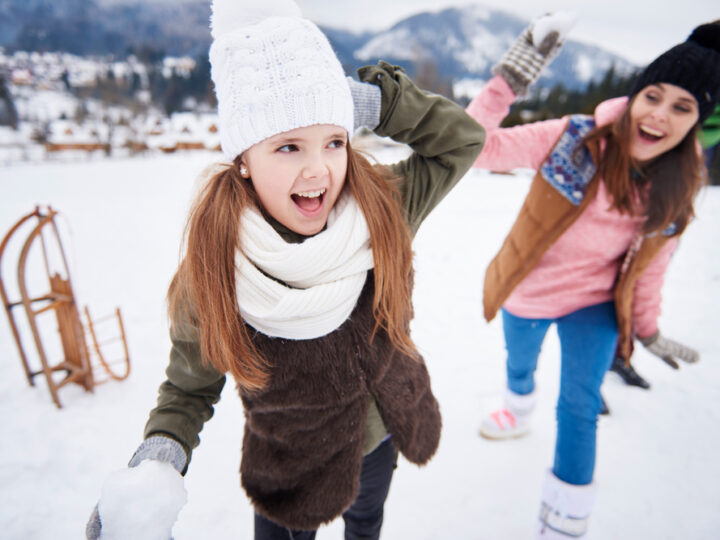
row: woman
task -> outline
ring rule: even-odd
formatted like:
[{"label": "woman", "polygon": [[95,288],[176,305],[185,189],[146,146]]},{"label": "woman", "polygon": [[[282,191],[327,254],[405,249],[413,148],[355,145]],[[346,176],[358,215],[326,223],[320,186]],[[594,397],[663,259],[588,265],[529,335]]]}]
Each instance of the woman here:
[{"label": "woman", "polygon": [[506,129],[496,128],[511,104],[532,77],[515,77],[526,68],[508,54],[494,71],[498,73],[466,109],[473,118],[481,119],[488,132],[485,147],[474,166],[499,171],[528,167],[537,171],[524,204],[502,247],[487,269],[484,287],[484,314],[489,321],[501,308],[507,351],[507,388],[504,409],[494,412],[482,421],[481,434],[489,438],[517,437],[527,433],[535,400],[534,370],[547,328],[555,322],[561,343],[561,382],[557,408],[557,434],[554,463],[544,482],[538,534],[542,539],[584,536],[595,493],[593,481],[597,417],[602,405],[600,385],[616,354],[629,362],[634,336],[656,356],[672,362],[674,357],[691,362],[698,360],[697,353],[663,336],[657,328],[663,276],[678,239],[693,216],[693,200],[707,177],[697,145],[697,129],[713,110],[720,94],[720,26],[719,21],[697,27],[687,41],[663,53],[641,73],[631,95],[600,104],[592,117],[580,115]]}]

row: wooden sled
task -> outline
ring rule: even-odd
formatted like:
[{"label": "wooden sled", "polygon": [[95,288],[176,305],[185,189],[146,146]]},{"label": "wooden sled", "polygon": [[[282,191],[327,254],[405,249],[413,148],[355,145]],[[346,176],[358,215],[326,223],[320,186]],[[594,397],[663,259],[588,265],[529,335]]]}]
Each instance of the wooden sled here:
[{"label": "wooden sled", "polygon": [[[85,324],[82,322],[73,291],[67,261],[55,220],[58,212],[49,207],[36,207],[34,211],[20,219],[8,232],[0,245],[0,293],[29,385],[34,386],[34,378],[39,375],[45,376],[53,401],[61,409],[58,390],[69,383],[79,384],[87,391],[92,392],[97,384],[111,380],[122,380],[128,377],[130,370],[128,350],[121,314],[119,308],[111,318],[117,321],[120,334],[100,343],[97,337],[96,326],[90,317],[88,309],[84,308]],[[20,298],[15,301],[10,301],[2,276],[2,259],[12,236],[33,224],[33,219],[37,220],[22,246],[17,265],[17,286]],[[28,291],[26,268],[29,254],[36,241],[40,244],[49,292],[31,297]],[[50,312],[55,314],[63,358],[53,364],[48,357],[47,347],[43,343],[39,320]],[[33,369],[22,343],[20,329],[15,318],[14,309],[24,308],[30,332],[34,340],[40,365],[39,369]],[[124,358],[111,362],[106,361],[102,351],[104,346],[113,341],[121,341]],[[54,241],[55,252],[59,254],[59,264],[48,257],[49,235]],[[110,366],[124,363],[124,368],[118,374]],[[87,345],[88,335],[92,342],[92,350]],[[104,374],[97,378],[99,370]],[[108,317],[99,322],[109,321]]]}]

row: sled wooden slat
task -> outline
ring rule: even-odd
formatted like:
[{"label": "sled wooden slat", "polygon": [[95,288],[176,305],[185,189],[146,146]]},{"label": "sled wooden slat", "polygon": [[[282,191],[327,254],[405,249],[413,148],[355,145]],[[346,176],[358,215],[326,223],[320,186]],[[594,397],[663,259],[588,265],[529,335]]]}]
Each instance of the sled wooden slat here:
[{"label": "sled wooden slat", "polygon": [[[36,207],[34,211],[20,219],[8,232],[0,245],[0,292],[28,382],[34,387],[34,377],[44,375],[52,398],[57,407],[61,407],[57,390],[71,383],[81,385],[87,391],[92,392],[96,383],[90,358],[90,350],[87,344],[87,334],[91,335],[93,342],[93,353],[98,359],[102,368],[115,380],[121,380],[129,374],[129,358],[124,329],[119,309],[107,320],[116,319],[119,335],[111,340],[123,342],[125,358],[120,360],[126,362],[125,376],[118,376],[112,373],[102,354],[102,344],[98,344],[93,329],[93,323],[86,308],[87,325],[90,331],[86,332],[75,298],[66,257],[55,220],[57,212],[49,207],[44,208]],[[15,234],[33,218],[37,220],[22,246],[17,265],[17,284],[21,300],[10,301],[2,277],[2,259],[11,237]],[[26,281],[26,267],[29,253],[36,242],[39,242],[49,289],[46,294],[30,297]],[[63,356],[59,362],[51,363],[48,359],[38,320],[44,316],[51,316],[54,312]],[[31,368],[13,312],[14,308],[24,306],[28,326],[34,342],[38,359],[41,365],[40,369]],[[45,231],[54,240],[56,251],[60,256],[59,272],[52,272]],[[48,302],[43,307],[33,307],[42,302]],[[60,376],[60,372],[65,372],[65,377]]]},{"label": "sled wooden slat", "polygon": [[[95,330],[88,308],[85,306],[85,313],[89,331],[94,347],[95,352],[100,363],[104,367],[107,374],[111,379],[119,381],[127,378],[130,373],[130,363],[126,361],[126,368],[124,374],[117,374],[111,369],[109,364],[104,358],[101,352],[101,348],[102,344],[98,342]],[[117,308],[114,317],[117,321],[120,333],[118,340],[122,341],[125,357],[128,358],[129,356],[123,323],[121,313],[119,308]]]},{"label": "sled wooden slat", "polygon": [[34,211],[22,217],[7,233],[0,244],[0,295],[5,306],[11,329],[12,334],[18,348],[25,373],[29,384],[34,387],[33,377],[39,373],[31,370],[25,351],[22,344],[20,333],[11,308],[24,305],[24,301],[10,302],[2,278],[2,259],[11,237],[29,220],[41,216],[37,207]]}]

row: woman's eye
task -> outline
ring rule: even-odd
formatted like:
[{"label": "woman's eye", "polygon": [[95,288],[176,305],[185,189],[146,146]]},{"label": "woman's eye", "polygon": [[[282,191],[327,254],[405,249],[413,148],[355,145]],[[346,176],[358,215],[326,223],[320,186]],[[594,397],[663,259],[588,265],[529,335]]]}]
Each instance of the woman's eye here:
[{"label": "woman's eye", "polygon": [[692,112],[692,110],[689,106],[683,105],[675,105],[675,107],[674,107],[676,111],[684,113],[688,113]]},{"label": "woman's eye", "polygon": [[648,101],[655,102],[659,101],[659,97],[654,94],[646,94],[645,96]]},{"label": "woman's eye", "polygon": [[278,152],[282,152],[286,153],[293,152],[298,150],[297,146],[293,144],[288,144],[278,148],[276,151]]},{"label": "woman's eye", "polygon": [[330,141],[329,147],[332,148],[341,148],[345,146],[345,141],[341,139],[338,139],[331,142]]}]

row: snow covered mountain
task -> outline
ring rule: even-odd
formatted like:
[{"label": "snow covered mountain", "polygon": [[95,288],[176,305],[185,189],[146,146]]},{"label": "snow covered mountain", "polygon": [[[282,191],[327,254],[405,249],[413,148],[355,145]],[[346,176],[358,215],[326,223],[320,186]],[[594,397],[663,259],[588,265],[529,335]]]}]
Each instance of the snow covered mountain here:
[{"label": "snow covered mountain", "polygon": [[[0,4],[0,46],[10,50],[57,50],[86,55],[111,53],[120,56],[126,55],[131,48],[151,47],[171,55],[204,56],[211,40],[207,26],[210,9],[208,0],[186,0],[182,2],[141,2],[137,0],[65,0],[59,3],[48,0],[2,0]],[[353,73],[356,67],[382,59],[401,65],[413,74],[419,66],[431,63],[441,79],[488,79],[491,68],[529,21],[495,9],[473,5],[446,9],[435,13],[423,12],[402,20],[390,28],[374,32],[356,33],[346,30],[323,27],[348,73]],[[560,81],[568,88],[582,88],[591,80],[599,80],[612,65],[618,74],[628,74],[636,68],[632,63],[600,48],[569,40],[560,55],[541,80],[539,86],[551,86]]]},{"label": "snow covered mountain", "polygon": [[[369,35],[365,42],[353,51],[352,58],[343,57],[340,49],[341,60],[347,65],[355,67],[382,59],[409,67],[425,62],[433,61],[440,76],[453,79],[474,78],[486,79],[490,77],[490,68],[508,48],[527,24],[527,20],[496,10],[477,5],[458,8],[451,8],[435,13],[420,13],[400,21],[391,28]],[[637,68],[630,62],[601,48],[569,40],[561,52],[539,82],[541,86],[550,86],[559,82],[570,88],[581,88],[592,80],[597,81],[614,65],[617,74],[628,75]],[[333,43],[342,43],[344,38],[331,29],[325,29]]]},{"label": "snow covered mountain", "polygon": [[211,3],[207,0],[191,0],[175,3],[143,2],[139,0],[121,0],[109,3],[103,0],[0,0],[0,46],[11,52],[16,50],[37,51],[59,51],[82,55],[114,55],[125,58],[131,48],[149,47],[170,55],[198,55],[206,53],[210,42],[208,23]]}]

